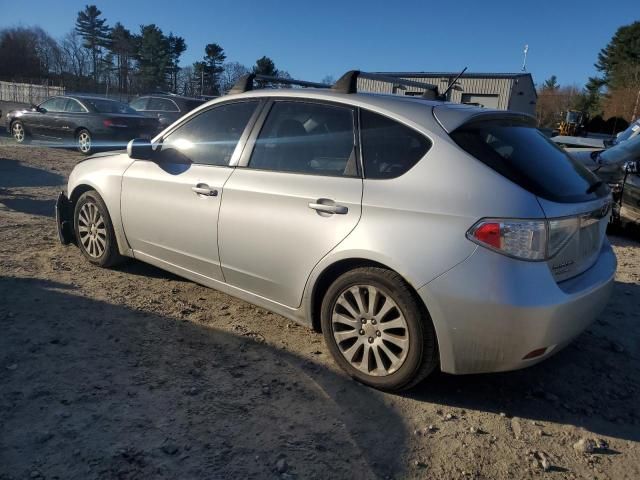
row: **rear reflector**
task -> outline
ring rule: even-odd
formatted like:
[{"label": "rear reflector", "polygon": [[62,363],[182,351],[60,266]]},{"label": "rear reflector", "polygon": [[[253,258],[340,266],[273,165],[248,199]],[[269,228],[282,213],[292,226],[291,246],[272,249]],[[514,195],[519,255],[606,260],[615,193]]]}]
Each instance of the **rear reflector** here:
[{"label": "rear reflector", "polygon": [[523,357],[523,360],[531,359],[544,355],[548,348],[549,347],[543,347],[545,348],[540,348],[532,351]]}]

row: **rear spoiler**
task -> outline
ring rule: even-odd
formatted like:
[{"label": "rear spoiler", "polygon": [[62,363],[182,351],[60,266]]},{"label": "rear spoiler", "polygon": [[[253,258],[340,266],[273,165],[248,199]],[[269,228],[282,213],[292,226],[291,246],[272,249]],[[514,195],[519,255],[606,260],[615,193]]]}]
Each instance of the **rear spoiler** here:
[{"label": "rear spoiler", "polygon": [[474,107],[466,105],[458,105],[448,104],[445,106],[434,106],[433,111],[434,117],[447,133],[450,133],[464,125],[469,126],[477,122],[484,122],[488,121],[505,122],[520,124],[524,126],[533,127],[537,126],[535,117],[524,113],[509,111],[488,109],[480,107]]}]

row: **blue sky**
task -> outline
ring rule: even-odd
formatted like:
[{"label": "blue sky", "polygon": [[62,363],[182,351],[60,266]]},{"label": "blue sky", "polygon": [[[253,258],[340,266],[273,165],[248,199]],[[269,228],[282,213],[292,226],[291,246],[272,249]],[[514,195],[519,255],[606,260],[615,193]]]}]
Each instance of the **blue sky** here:
[{"label": "blue sky", "polygon": [[[593,64],[600,49],[605,46],[618,27],[640,19],[640,4],[639,0],[593,1],[477,1],[458,0],[449,2],[415,1],[302,1],[154,0],[110,0],[95,3],[111,25],[119,21],[132,30],[138,30],[140,24],[155,23],[167,34],[171,31],[185,38],[188,48],[181,63],[188,64],[203,57],[205,44],[215,42],[224,48],[228,59],[250,65],[263,55],[271,57],[279,68],[286,69],[293,77],[319,81],[326,75],[337,77],[345,71],[354,68],[369,71],[457,71],[468,65],[470,71],[509,72],[521,70],[523,45],[529,44],[527,68],[538,84],[554,73],[562,84],[583,84],[595,71]],[[73,28],[76,14],[89,1],[63,0],[27,0],[22,2],[0,0],[0,28],[17,25],[40,25],[56,38]]]}]

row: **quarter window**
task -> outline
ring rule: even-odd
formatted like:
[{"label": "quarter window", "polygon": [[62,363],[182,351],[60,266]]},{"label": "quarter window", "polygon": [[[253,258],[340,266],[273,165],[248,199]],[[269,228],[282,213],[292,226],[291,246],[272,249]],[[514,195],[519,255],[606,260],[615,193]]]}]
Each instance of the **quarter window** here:
[{"label": "quarter window", "polygon": [[360,116],[361,120],[361,131],[362,151],[364,163],[364,173],[366,178],[377,179],[385,179],[394,178],[404,174],[410,169],[424,156],[431,146],[430,140],[420,133],[392,119],[363,109]]},{"label": "quarter window", "polygon": [[257,139],[249,164],[249,168],[286,172],[333,176],[357,176],[356,159],[354,148],[353,111],[349,108],[321,104],[282,101],[274,103]]},{"label": "quarter window", "polygon": [[164,138],[161,151],[161,159],[170,162],[192,163],[222,166],[228,165],[239,140],[246,127],[248,122],[258,103],[257,101],[247,101],[222,105],[208,110],[199,114],[179,127]]}]

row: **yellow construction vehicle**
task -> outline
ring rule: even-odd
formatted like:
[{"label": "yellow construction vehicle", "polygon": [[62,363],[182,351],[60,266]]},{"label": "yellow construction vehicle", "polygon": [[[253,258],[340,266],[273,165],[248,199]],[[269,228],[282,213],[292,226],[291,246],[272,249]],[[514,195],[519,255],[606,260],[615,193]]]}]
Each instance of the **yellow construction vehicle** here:
[{"label": "yellow construction vehicle", "polygon": [[589,117],[583,112],[574,110],[563,112],[563,120],[560,121],[557,127],[558,134],[564,136],[582,136],[585,132],[585,126]]}]

